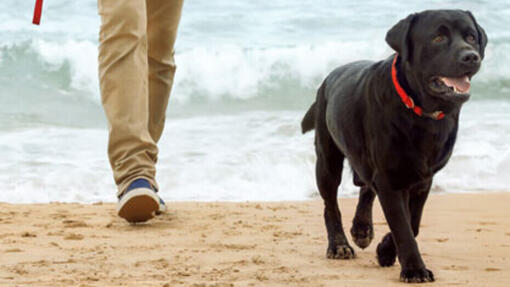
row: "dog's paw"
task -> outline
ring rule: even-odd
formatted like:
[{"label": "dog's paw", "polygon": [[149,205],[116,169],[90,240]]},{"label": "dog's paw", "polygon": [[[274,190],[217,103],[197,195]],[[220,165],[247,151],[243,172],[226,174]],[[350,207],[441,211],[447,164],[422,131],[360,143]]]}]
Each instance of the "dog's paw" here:
[{"label": "dog's paw", "polygon": [[433,273],[429,270],[425,268],[421,268],[419,269],[412,269],[402,270],[400,276],[400,281],[407,283],[419,283],[432,282],[434,281],[434,277]]},{"label": "dog's paw", "polygon": [[391,234],[389,234],[384,237],[382,241],[378,244],[376,252],[377,254],[377,258],[379,265],[383,267],[387,267],[391,266],[395,263],[397,254],[396,249],[392,241]]},{"label": "dog's paw", "polygon": [[351,259],[355,258],[355,253],[353,248],[347,244],[337,244],[339,245],[330,246],[327,251],[326,255],[328,259]]},{"label": "dog's paw", "polygon": [[355,221],[350,231],[354,242],[357,246],[363,249],[369,246],[374,236],[374,234],[373,227],[371,223],[363,223]]}]

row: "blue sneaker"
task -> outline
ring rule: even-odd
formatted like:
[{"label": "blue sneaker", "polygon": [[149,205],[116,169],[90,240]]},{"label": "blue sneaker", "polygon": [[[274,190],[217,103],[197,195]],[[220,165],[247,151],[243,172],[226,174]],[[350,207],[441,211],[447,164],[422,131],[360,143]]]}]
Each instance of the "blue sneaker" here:
[{"label": "blue sneaker", "polygon": [[119,201],[117,207],[117,214],[131,223],[144,222],[152,218],[156,215],[166,211],[166,206],[163,200],[158,196],[148,180],[144,179],[135,179],[128,187],[124,193],[119,197]]}]

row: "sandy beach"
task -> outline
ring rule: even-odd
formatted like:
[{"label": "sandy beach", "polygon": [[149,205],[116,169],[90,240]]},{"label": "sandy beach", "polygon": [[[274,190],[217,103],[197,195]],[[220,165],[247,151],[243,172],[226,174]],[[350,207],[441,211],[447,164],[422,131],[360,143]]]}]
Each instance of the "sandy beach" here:
[{"label": "sandy beach", "polygon": [[[405,286],[398,281],[399,265],[388,268],[380,268],[375,261],[375,246],[388,229],[378,203],[374,207],[375,239],[365,251],[355,247],[357,258],[349,261],[325,259],[326,239],[322,216],[322,201],[316,200],[299,202],[256,203],[169,203],[170,211],[147,224],[133,226],[116,217],[114,213],[115,204],[98,203],[89,205],[56,203],[20,205],[0,204],[0,286],[251,286]],[[421,232],[418,241],[425,261],[436,277],[436,281],[429,286],[510,286],[510,193],[431,195],[425,209]],[[346,231],[350,228],[356,199],[340,199]]]}]

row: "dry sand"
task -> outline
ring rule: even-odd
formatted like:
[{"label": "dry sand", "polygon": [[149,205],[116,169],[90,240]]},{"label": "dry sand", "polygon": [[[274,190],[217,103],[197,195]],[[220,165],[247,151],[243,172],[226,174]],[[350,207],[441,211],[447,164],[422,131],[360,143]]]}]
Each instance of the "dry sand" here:
[{"label": "dry sand", "polygon": [[[330,260],[325,258],[326,238],[322,215],[322,202],[318,200],[303,202],[255,203],[169,203],[170,212],[142,225],[131,226],[115,216],[113,204],[39,204],[22,205],[0,204],[0,286],[249,286],[407,286],[399,281],[399,264],[389,268],[378,267],[374,252],[377,243],[388,230],[379,206],[375,204],[375,239],[365,251],[355,247],[357,258],[353,260]],[[432,195],[426,205],[422,227],[418,241],[425,261],[436,277],[436,282],[425,286],[510,286],[510,193],[466,195]],[[356,199],[340,199],[346,232],[350,229]]]}]

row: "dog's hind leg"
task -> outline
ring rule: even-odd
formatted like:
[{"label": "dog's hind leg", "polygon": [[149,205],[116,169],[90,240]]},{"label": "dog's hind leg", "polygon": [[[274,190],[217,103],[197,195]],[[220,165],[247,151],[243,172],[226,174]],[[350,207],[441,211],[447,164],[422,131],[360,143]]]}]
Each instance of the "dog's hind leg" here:
[{"label": "dog's hind leg", "polygon": [[354,180],[354,184],[360,187],[359,198],[357,206],[355,215],[353,219],[353,223],[350,231],[354,242],[358,246],[363,249],[369,246],[374,236],[372,216],[372,208],[375,197],[375,192],[370,188],[365,185],[359,178],[355,171],[353,171]]},{"label": "dog's hind leg", "polygon": [[325,224],[327,229],[328,239],[327,257],[331,259],[350,259],[355,257],[354,251],[348,242],[343,229],[340,210],[339,209],[337,196],[338,188],[340,184],[342,175],[344,156],[332,140],[326,127],[324,119],[317,117],[316,128],[315,142],[317,158],[316,167],[316,179],[318,188],[325,205],[324,214]]},{"label": "dog's hind leg", "polygon": [[[324,214],[325,224],[327,229],[328,239],[327,257],[331,259],[350,259],[355,257],[354,251],[348,242],[343,229],[341,215],[338,204],[337,195],[337,190],[341,180],[343,157],[339,151],[335,151],[336,155],[332,156],[330,152],[328,159],[322,155],[318,155],[316,166],[316,177],[318,188],[325,205]],[[332,158],[336,158],[338,160],[332,163]]]}]

